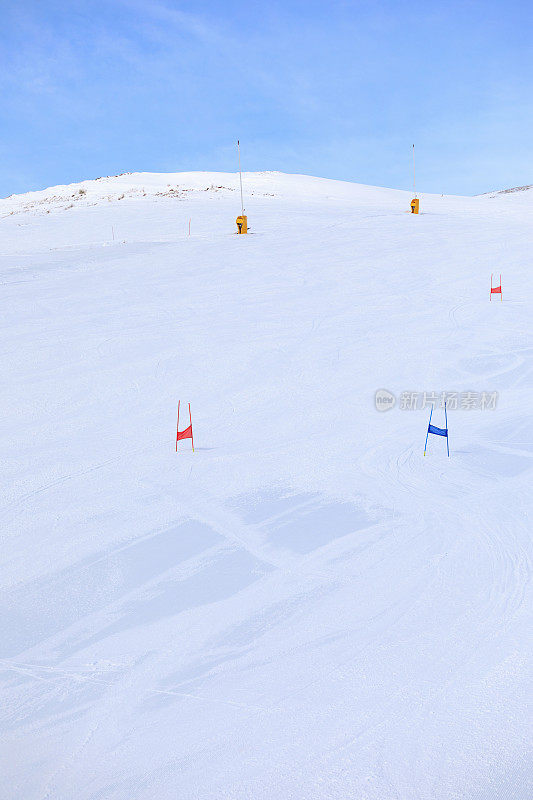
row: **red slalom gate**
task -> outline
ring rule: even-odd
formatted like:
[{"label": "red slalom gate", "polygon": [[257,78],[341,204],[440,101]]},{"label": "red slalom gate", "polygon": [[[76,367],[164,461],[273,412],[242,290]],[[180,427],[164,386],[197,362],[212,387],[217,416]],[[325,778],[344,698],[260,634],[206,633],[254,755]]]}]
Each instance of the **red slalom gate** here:
[{"label": "red slalom gate", "polygon": [[194,446],[192,425],[192,421],[190,403],[188,404],[189,410],[190,423],[188,427],[182,431],[179,430],[180,401],[178,401],[177,412],[177,421],[176,444],[176,453],[178,450],[178,441],[186,439],[191,439],[192,450],[194,453]]},{"label": "red slalom gate", "polygon": [[492,273],[491,276],[491,283],[490,300],[492,300],[492,294],[500,294],[501,301],[503,301],[502,291],[501,278],[501,273],[500,276],[500,282],[499,286],[493,287],[492,282]]}]

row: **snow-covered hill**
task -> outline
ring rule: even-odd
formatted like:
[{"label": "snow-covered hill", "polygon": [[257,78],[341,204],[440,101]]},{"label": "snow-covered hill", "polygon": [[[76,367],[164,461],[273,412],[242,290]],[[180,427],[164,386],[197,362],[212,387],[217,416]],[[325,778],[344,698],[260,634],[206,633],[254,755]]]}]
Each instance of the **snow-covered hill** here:
[{"label": "snow-covered hill", "polygon": [[[1,343],[2,368],[0,431],[2,470],[1,796],[9,800],[423,800],[529,798],[526,696],[531,675],[526,633],[530,603],[533,347],[529,333],[532,294],[533,190],[468,198],[421,195],[421,215],[409,215],[409,193],[301,176],[265,173],[243,175],[250,236],[235,236],[240,203],[238,176],[218,173],[127,174],[0,200]],[[191,402],[196,452],[185,441],[175,454],[176,402]],[[437,400],[432,422],[443,427],[442,393],[447,392],[451,458],[441,437],[432,436],[423,456],[431,400]],[[375,392],[386,389],[397,401],[389,412],[375,410]],[[490,275],[502,275],[503,299],[489,301]]]}]

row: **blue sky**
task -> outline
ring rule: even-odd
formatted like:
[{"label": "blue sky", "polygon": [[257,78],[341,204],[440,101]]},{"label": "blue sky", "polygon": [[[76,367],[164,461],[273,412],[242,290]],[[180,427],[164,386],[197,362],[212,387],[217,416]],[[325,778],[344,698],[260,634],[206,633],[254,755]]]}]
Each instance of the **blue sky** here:
[{"label": "blue sky", "polygon": [[417,143],[417,187],[420,191],[471,194],[533,182],[533,1],[507,2],[354,0],[261,2],[152,0],[3,0],[0,33],[0,195],[128,171],[236,170],[235,139],[242,139],[243,169],[297,172],[397,188],[411,186],[411,144]]}]

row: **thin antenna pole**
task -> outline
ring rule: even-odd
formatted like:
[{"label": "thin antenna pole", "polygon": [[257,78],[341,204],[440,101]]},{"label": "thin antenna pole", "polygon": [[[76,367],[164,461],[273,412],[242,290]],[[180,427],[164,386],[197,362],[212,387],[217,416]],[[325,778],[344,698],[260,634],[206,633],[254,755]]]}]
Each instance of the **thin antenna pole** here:
[{"label": "thin antenna pole", "polygon": [[412,147],[413,153],[413,188],[415,199],[416,197],[416,181],[415,160],[415,146],[414,143]]},{"label": "thin antenna pole", "polygon": [[237,141],[238,151],[239,170],[240,182],[241,207],[241,215],[244,216],[243,197],[242,180],[241,161],[240,148],[240,144],[239,140]]}]

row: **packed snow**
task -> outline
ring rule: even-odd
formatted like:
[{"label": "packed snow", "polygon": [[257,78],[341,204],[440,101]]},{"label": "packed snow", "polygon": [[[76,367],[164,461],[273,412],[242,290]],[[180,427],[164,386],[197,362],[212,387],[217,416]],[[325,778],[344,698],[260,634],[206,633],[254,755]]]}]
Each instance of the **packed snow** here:
[{"label": "packed snow", "polygon": [[[530,335],[532,290],[533,188],[469,198],[420,194],[420,215],[409,214],[410,193],[296,175],[251,172],[242,176],[250,234],[238,236],[239,175],[216,173],[138,174],[93,180],[0,200],[1,343],[2,607],[0,710],[2,798],[16,800],[480,800],[531,798],[527,698],[531,677],[528,632],[530,620],[533,346]],[[191,402],[195,450],[187,439],[175,449],[177,400],[186,426]],[[447,398],[450,459],[444,438],[431,435],[423,455],[431,404],[434,424],[444,428],[443,392]],[[376,410],[377,390],[393,394],[394,408]],[[490,277],[504,292],[490,298]]]}]

